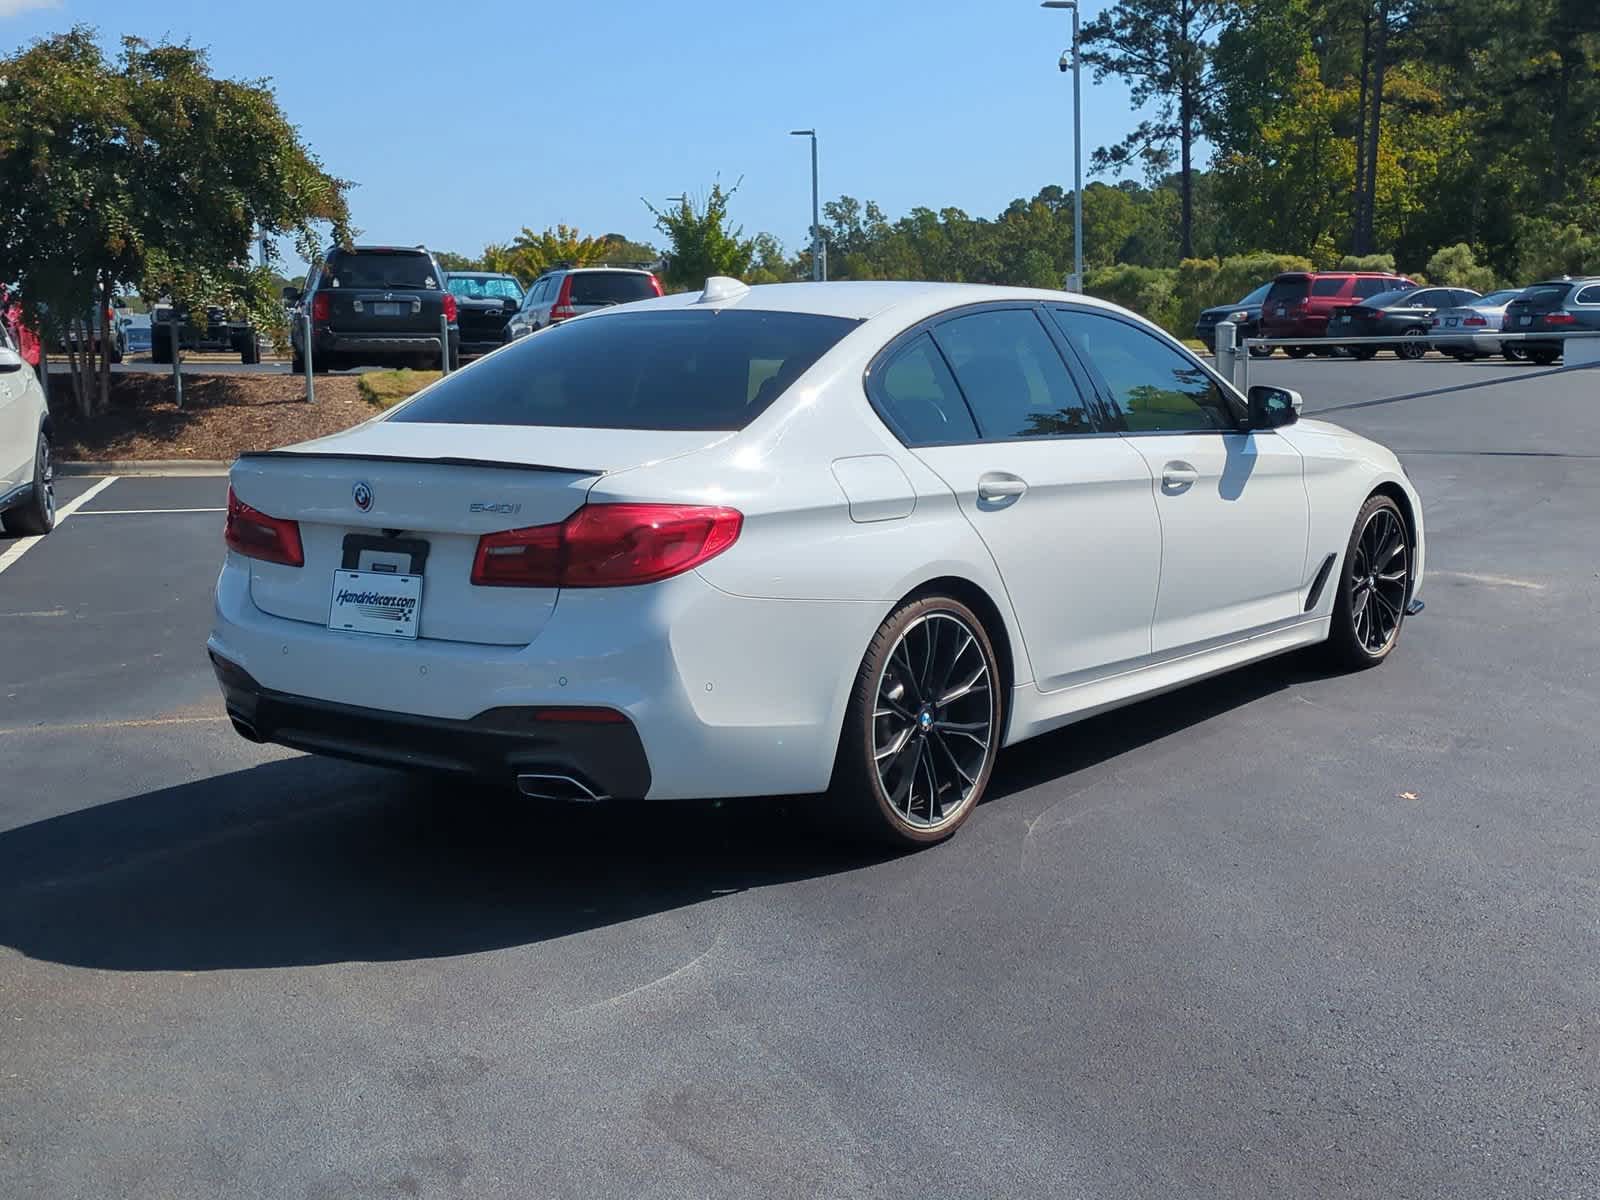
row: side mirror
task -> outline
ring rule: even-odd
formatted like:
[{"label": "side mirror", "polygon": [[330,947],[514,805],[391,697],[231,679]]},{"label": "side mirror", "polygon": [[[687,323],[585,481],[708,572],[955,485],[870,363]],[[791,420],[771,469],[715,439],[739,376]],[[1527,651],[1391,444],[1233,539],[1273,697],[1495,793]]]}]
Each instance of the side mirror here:
[{"label": "side mirror", "polygon": [[7,346],[0,346],[0,374],[7,374],[19,371],[24,366],[24,361],[18,352]]},{"label": "side mirror", "polygon": [[1254,429],[1274,429],[1292,424],[1297,421],[1304,401],[1298,392],[1290,389],[1261,385],[1249,388],[1248,399],[1249,428]]},{"label": "side mirror", "polygon": [[297,303],[301,297],[300,289],[291,285],[282,288],[281,295],[284,302],[290,304]]}]

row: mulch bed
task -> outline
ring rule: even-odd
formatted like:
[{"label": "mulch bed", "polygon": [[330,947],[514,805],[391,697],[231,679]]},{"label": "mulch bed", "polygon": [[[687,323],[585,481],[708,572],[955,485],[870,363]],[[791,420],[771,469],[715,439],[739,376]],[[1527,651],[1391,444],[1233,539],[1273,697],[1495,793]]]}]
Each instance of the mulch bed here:
[{"label": "mulch bed", "polygon": [[374,416],[379,410],[360,395],[355,376],[318,376],[315,405],[305,404],[303,377],[192,373],[184,372],[184,409],[177,409],[170,375],[114,374],[111,379],[109,410],[85,421],[77,412],[67,377],[52,375],[50,398],[54,435],[54,457],[59,461],[92,461],[118,459],[182,459],[230,461],[243,451],[270,449],[338,432]]}]

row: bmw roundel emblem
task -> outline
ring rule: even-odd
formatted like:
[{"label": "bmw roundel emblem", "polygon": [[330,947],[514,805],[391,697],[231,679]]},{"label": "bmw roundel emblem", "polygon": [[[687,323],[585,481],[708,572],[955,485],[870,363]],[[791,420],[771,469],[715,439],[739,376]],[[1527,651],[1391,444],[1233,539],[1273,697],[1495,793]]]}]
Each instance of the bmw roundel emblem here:
[{"label": "bmw roundel emblem", "polygon": [[360,511],[366,512],[371,509],[373,502],[373,493],[369,485],[364,481],[358,481],[354,486],[352,492],[354,503]]}]

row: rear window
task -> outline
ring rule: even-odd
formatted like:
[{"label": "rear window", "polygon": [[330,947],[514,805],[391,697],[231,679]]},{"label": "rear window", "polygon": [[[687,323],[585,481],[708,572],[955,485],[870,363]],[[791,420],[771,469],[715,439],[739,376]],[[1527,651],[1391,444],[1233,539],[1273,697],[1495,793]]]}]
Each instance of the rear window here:
[{"label": "rear window", "polygon": [[1547,284],[1536,284],[1524,290],[1521,299],[1534,309],[1553,309],[1559,307],[1567,297],[1572,285],[1558,282]]},{"label": "rear window", "polygon": [[450,292],[459,298],[470,299],[508,299],[520,302],[523,292],[516,282],[510,278],[450,275],[447,286]]},{"label": "rear window", "polygon": [[853,320],[823,315],[756,311],[675,309],[624,313],[571,321],[514,342],[511,346],[442,381],[399,409],[388,419],[407,422],[659,430],[738,430],[762,413],[799,375],[856,326]]},{"label": "rear window", "polygon": [[658,295],[652,277],[644,274],[617,272],[597,272],[593,273],[574,273],[571,277],[571,303],[578,306],[587,305],[621,304]]},{"label": "rear window", "polygon": [[1309,292],[1309,279],[1305,277],[1275,280],[1270,287],[1266,303],[1292,303],[1305,299]]},{"label": "rear window", "polygon": [[1363,302],[1366,306],[1374,308],[1385,308],[1397,303],[1404,298],[1411,297],[1416,289],[1397,289],[1395,290],[1379,292]]},{"label": "rear window", "polygon": [[331,255],[323,270],[325,286],[346,288],[398,288],[433,289],[439,286],[431,256],[413,251],[346,251]]},{"label": "rear window", "polygon": [[1341,294],[1347,281],[1345,277],[1328,277],[1314,280],[1312,284],[1311,294],[1315,296],[1324,297],[1336,296]]},{"label": "rear window", "polygon": [[1505,290],[1493,292],[1470,301],[1465,307],[1482,308],[1491,308],[1503,306],[1521,295],[1521,290]]}]

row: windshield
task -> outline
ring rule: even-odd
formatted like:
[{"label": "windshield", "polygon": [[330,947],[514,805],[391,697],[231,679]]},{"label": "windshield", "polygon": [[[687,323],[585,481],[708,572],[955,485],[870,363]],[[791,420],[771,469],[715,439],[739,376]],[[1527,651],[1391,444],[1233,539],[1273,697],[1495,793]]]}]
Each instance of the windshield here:
[{"label": "windshield", "polygon": [[450,274],[447,283],[449,291],[460,299],[506,299],[520,301],[523,294],[521,287],[511,278],[495,276],[479,276]]},{"label": "windshield", "polygon": [[1495,291],[1470,301],[1465,307],[1480,308],[1491,308],[1503,306],[1521,294],[1520,289],[1511,289],[1509,290]]},{"label": "windshield", "polygon": [[574,305],[593,305],[620,304],[656,296],[660,294],[651,275],[631,272],[576,272],[571,275],[570,302]]},{"label": "windshield", "polygon": [[396,410],[389,419],[406,422],[658,430],[740,430],[775,401],[792,382],[857,324],[853,320],[812,314],[730,310],[672,309],[620,313],[570,321],[525,338],[436,385]]},{"label": "windshield", "polygon": [[323,270],[324,280],[327,286],[346,288],[391,288],[436,289],[438,284],[431,256],[413,251],[344,251],[331,256]]},{"label": "windshield", "polygon": [[1235,307],[1255,305],[1263,302],[1273,285],[1269,283],[1260,286],[1238,301]]}]

